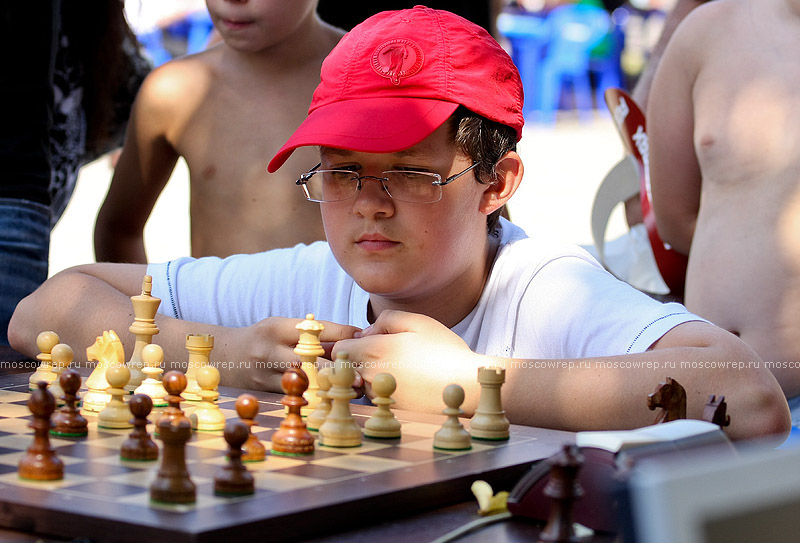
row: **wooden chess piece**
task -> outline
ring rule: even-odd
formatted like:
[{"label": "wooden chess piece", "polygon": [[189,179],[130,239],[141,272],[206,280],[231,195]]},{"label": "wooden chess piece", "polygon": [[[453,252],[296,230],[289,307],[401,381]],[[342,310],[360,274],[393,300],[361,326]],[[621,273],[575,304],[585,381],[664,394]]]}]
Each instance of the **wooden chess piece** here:
[{"label": "wooden chess piece", "polygon": [[152,289],[152,279],[151,275],[145,275],[142,284],[142,291],[140,295],[132,296],[131,300],[135,317],[133,322],[129,328],[130,332],[135,335],[135,343],[133,352],[128,364],[131,375],[130,381],[125,388],[131,394],[141,384],[145,378],[143,371],[143,356],[142,351],[144,347],[151,343],[153,336],[159,333],[159,329],[155,323],[155,319],[161,299],[151,295]]},{"label": "wooden chess piece", "polygon": [[124,363],[107,368],[106,379],[110,385],[107,391],[110,395],[111,399],[104,409],[98,414],[97,421],[98,427],[103,428],[119,429],[132,428],[131,420],[132,414],[124,399],[127,394],[125,387],[130,377],[130,371]]},{"label": "wooden chess piece", "polygon": [[464,428],[459,420],[459,416],[464,413],[460,406],[464,403],[465,395],[463,388],[456,384],[448,384],[443,391],[443,400],[447,407],[441,412],[448,417],[440,429],[434,435],[433,447],[437,449],[450,450],[466,450],[471,449],[471,436]]},{"label": "wooden chess piece", "polygon": [[163,443],[162,461],[155,479],[150,487],[150,495],[151,501],[176,504],[194,503],[196,499],[196,487],[190,477],[186,463],[186,443],[191,439],[192,433],[190,422],[186,419],[171,419],[162,417],[157,424],[158,435]]},{"label": "wooden chess piece", "polygon": [[106,391],[109,387],[106,377],[106,372],[109,367],[125,364],[124,348],[116,332],[111,330],[103,332],[102,336],[97,337],[95,343],[86,349],[87,361],[97,361],[96,366],[85,382],[88,390],[84,396],[82,410],[83,414],[98,414],[112,398]]},{"label": "wooden chess piece", "polygon": [[307,403],[302,394],[308,388],[308,378],[301,368],[289,368],[284,373],[281,380],[281,386],[285,394],[281,402],[287,409],[287,415],[281,423],[279,429],[272,435],[272,454],[287,455],[305,455],[314,453],[314,438],[308,430],[301,416],[301,408]]},{"label": "wooden chess piece", "polygon": [[63,390],[64,406],[52,416],[52,426],[50,433],[55,436],[72,437],[80,437],[88,435],[88,421],[81,415],[77,405],[79,398],[78,392],[80,388],[82,380],[80,375],[76,370],[67,368],[62,373],[59,379],[60,388]]},{"label": "wooden chess piece", "polygon": [[318,389],[316,393],[318,400],[315,409],[306,417],[306,424],[309,431],[317,432],[327,417],[331,409],[331,400],[328,396],[328,392],[331,387],[330,379],[331,369],[328,367],[323,367],[318,372],[317,377]]},{"label": "wooden chess piece", "polygon": [[37,337],[37,347],[40,352],[36,357],[40,362],[39,366],[29,378],[29,390],[32,391],[36,390],[40,381],[44,381],[49,385],[55,380],[56,376],[53,372],[51,362],[52,362],[51,353],[53,347],[59,343],[59,335],[52,331],[43,331]]},{"label": "wooden chess piece", "polygon": [[583,463],[583,456],[576,445],[565,445],[561,452],[550,458],[547,462],[551,465],[549,481],[542,492],[552,500],[547,524],[540,534],[538,541],[542,543],[572,543],[580,540],[575,537],[573,526],[573,511],[574,501],[582,496],[584,492],[577,479],[579,471]]},{"label": "wooden chess piece", "polygon": [[248,428],[249,436],[243,446],[242,462],[253,462],[264,461],[266,458],[266,448],[252,431],[252,428],[255,424],[255,419],[259,410],[259,403],[256,397],[251,394],[244,393],[239,396],[235,403],[235,408],[240,419]]},{"label": "wooden chess piece", "polygon": [[352,387],[355,376],[355,372],[348,358],[347,353],[339,352],[330,373],[329,379],[331,383],[331,387],[327,394],[332,403],[331,409],[323,424],[319,427],[319,437],[321,445],[332,447],[352,447],[361,445],[363,437],[361,429],[356,423],[350,411],[349,401],[357,395]]},{"label": "wooden chess piece", "polygon": [[250,428],[242,421],[232,420],[225,426],[224,437],[228,445],[228,462],[214,476],[214,491],[215,495],[232,496],[247,495],[255,493],[254,477],[244,465],[242,459],[243,452],[242,445],[247,441],[250,434]]},{"label": "wooden chess piece", "polygon": [[201,397],[199,393],[201,389],[197,381],[196,376],[197,372],[200,368],[208,365],[210,360],[210,353],[214,345],[214,336],[207,334],[188,334],[186,340],[185,347],[189,354],[186,375],[187,381],[187,385],[183,395],[184,399],[188,401],[200,401]]},{"label": "wooden chess piece", "polygon": [[686,394],[684,388],[678,382],[671,378],[667,377],[665,381],[659,384],[654,392],[648,395],[648,408],[652,411],[661,408],[654,420],[654,424],[686,418]]},{"label": "wooden chess piece", "polygon": [[723,428],[730,425],[730,417],[727,413],[727,406],[724,395],[717,396],[715,395],[710,395],[709,399],[704,408],[702,419],[703,420],[714,423]]},{"label": "wooden chess piece", "polygon": [[163,371],[161,365],[164,360],[164,353],[163,349],[160,345],[151,343],[143,347],[141,353],[141,357],[144,365],[142,372],[146,376],[144,380],[134,391],[135,394],[146,394],[152,401],[154,411],[159,412],[168,405],[166,399],[167,393],[160,378]]},{"label": "wooden chess piece", "polygon": [[470,421],[470,433],[472,438],[488,440],[508,440],[510,424],[502,407],[501,396],[501,387],[505,380],[505,369],[499,368],[479,367],[478,372],[478,381],[481,386],[479,402],[474,415]]},{"label": "wooden chess piece", "polygon": [[216,390],[219,384],[220,378],[220,374],[216,367],[212,365],[208,365],[198,369],[196,373],[197,382],[201,389],[198,394],[201,400],[193,412],[189,417],[192,422],[192,428],[201,431],[211,431],[209,432],[221,431],[225,429],[226,421],[225,416],[222,412],[216,401],[220,394]]},{"label": "wooden chess piece", "polygon": [[72,348],[68,344],[59,343],[52,348],[51,357],[52,370],[56,378],[50,385],[50,391],[53,395],[56,401],[57,406],[65,405],[63,397],[64,392],[60,384],[60,377],[66,368],[72,363],[74,356]]},{"label": "wooden chess piece", "polygon": [[399,438],[401,435],[401,424],[395,417],[390,407],[396,401],[390,397],[396,390],[396,380],[390,373],[380,373],[373,378],[372,385],[372,389],[376,396],[371,400],[377,407],[374,413],[366,422],[364,428],[364,435],[373,438]]},{"label": "wooden chess piece", "polygon": [[324,350],[321,345],[320,340],[320,336],[324,328],[323,324],[315,320],[314,314],[310,313],[306,315],[306,319],[297,324],[296,327],[300,332],[298,343],[293,352],[300,357],[301,365],[301,369],[307,374],[309,385],[304,395],[310,410],[315,408],[320,399],[316,392],[319,390],[318,379],[317,358],[324,355]]},{"label": "wooden chess piece", "polygon": [[56,455],[55,451],[51,448],[49,439],[50,417],[56,407],[55,400],[52,395],[47,389],[48,384],[44,381],[39,381],[37,390],[33,391],[28,401],[28,406],[34,418],[29,425],[34,431],[34,438],[32,443],[20,460],[18,466],[18,473],[21,478],[42,481],[63,479],[64,471],[64,464]]},{"label": "wooden chess piece", "polygon": [[120,451],[120,457],[123,460],[140,461],[153,461],[157,459],[159,453],[157,445],[151,438],[147,431],[148,417],[152,409],[153,404],[151,398],[145,394],[134,394],[131,398],[128,405],[133,416],[132,423],[134,429],[129,435],[127,440],[123,442]]},{"label": "wooden chess piece", "polygon": [[160,418],[156,421],[156,433],[164,420],[165,421],[185,420],[191,429],[190,421],[181,408],[181,403],[183,400],[182,394],[187,384],[187,379],[185,374],[176,370],[170,370],[164,376],[162,382],[167,393],[166,400],[168,405],[163,411]]}]

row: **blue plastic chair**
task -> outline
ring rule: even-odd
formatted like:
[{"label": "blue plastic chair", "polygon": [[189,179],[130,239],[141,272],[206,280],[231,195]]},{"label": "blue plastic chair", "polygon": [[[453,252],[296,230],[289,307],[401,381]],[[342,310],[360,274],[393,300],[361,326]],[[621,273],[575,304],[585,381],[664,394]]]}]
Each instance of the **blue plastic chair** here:
[{"label": "blue plastic chair", "polygon": [[593,48],[590,58],[589,70],[595,81],[595,107],[602,112],[608,112],[603,106],[605,102],[605,91],[609,88],[625,88],[624,80],[621,65],[621,58],[625,43],[625,31],[629,16],[628,11],[623,8],[618,8],[611,15],[611,29],[601,45],[606,45],[603,49],[602,53],[598,53],[598,47]]},{"label": "blue plastic chair", "polygon": [[211,35],[213,28],[213,24],[207,10],[199,10],[186,17],[189,23],[189,27],[187,35],[187,54],[193,54],[205,50]]},{"label": "blue plastic chair", "polygon": [[155,68],[169,61],[172,57],[171,53],[165,48],[161,29],[157,29],[150,32],[144,33],[137,35],[137,39],[144,49],[146,54],[150,59]]},{"label": "blue plastic chair", "polygon": [[519,72],[523,85],[524,96],[523,113],[525,117],[537,106],[538,94],[539,67],[548,38],[548,26],[545,18],[532,13],[507,11],[500,14],[496,21],[498,32],[507,38],[512,48],[511,57]]},{"label": "blue plastic chair", "polygon": [[610,17],[604,9],[590,5],[580,4],[571,4],[557,7],[548,14],[547,21],[550,28],[550,44],[541,65],[539,84],[540,109],[540,121],[552,123],[555,119],[555,112],[559,107],[562,91],[567,84],[572,86],[576,108],[584,115],[593,109],[592,87],[589,73],[591,51],[610,31]]}]

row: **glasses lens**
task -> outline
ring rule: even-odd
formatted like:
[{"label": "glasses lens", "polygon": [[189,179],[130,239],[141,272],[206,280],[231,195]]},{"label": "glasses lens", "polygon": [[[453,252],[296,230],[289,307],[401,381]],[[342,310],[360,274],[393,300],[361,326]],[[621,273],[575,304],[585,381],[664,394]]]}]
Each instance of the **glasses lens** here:
[{"label": "glasses lens", "polygon": [[358,178],[354,172],[342,170],[319,170],[312,173],[309,177],[306,183],[307,192],[310,198],[315,201],[322,202],[333,202],[347,199],[353,196],[357,190]]},{"label": "glasses lens", "polygon": [[397,200],[401,201],[417,203],[430,203],[435,202],[441,199],[441,186],[433,184],[441,179],[434,173],[406,171],[388,171],[382,174],[387,179],[386,187],[391,197]]}]

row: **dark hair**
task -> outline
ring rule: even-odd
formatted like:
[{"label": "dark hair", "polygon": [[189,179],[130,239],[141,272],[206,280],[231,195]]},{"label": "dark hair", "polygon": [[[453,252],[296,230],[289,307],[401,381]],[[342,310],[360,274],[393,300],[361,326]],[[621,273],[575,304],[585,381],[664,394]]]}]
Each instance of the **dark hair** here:
[{"label": "dark hair", "polygon": [[[113,131],[121,120],[123,128],[128,118],[130,103],[145,73],[135,62],[141,59],[135,52],[137,40],[125,17],[123,1],[119,0],[105,0],[94,4],[90,10],[74,2],[64,2],[61,13],[62,29],[75,48],[85,80],[82,104],[85,110],[87,126],[87,150],[93,155],[104,152],[117,145]],[[116,110],[116,104],[123,104],[126,108],[122,111]]]},{"label": "dark hair", "polygon": [[[449,121],[457,150],[480,164],[473,171],[478,182],[485,184],[492,184],[497,178],[496,167],[502,157],[509,151],[516,151],[517,134],[513,128],[490,120],[475,113],[464,107],[460,106],[451,117]],[[505,208],[504,206],[487,216],[487,230],[491,233],[495,231],[499,219]]]}]

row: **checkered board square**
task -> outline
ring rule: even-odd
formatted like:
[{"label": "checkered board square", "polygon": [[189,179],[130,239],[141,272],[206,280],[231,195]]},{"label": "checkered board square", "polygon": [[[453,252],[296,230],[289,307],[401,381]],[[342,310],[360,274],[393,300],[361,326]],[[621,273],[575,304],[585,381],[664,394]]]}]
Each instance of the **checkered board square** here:
[{"label": "checkered board square", "polygon": [[[0,389],[0,504],[5,514],[0,516],[0,526],[47,534],[122,542],[159,541],[182,542],[219,541],[236,536],[246,541],[269,540],[293,540],[305,536],[325,534],[341,529],[471,499],[469,488],[473,480],[485,479],[498,488],[508,488],[535,462],[553,454],[564,442],[574,439],[566,432],[512,426],[510,440],[501,442],[475,441],[470,451],[448,452],[432,449],[433,436],[445,417],[398,411],[396,415],[402,424],[402,438],[387,440],[365,438],[361,447],[337,448],[318,446],[312,456],[281,456],[268,453],[266,461],[246,463],[255,479],[256,494],[244,497],[221,497],[213,495],[213,475],[224,465],[227,446],[220,432],[196,432],[186,448],[188,470],[197,488],[197,502],[191,505],[156,504],[150,501],[149,488],[160,463],[120,461],[119,448],[130,431],[101,429],[91,416],[88,437],[72,439],[51,437],[51,445],[66,466],[63,481],[37,482],[20,479],[17,473],[18,461],[32,441],[26,385]],[[278,395],[247,391],[259,397],[260,409],[253,431],[269,450],[270,440],[285,414]],[[234,401],[240,391],[221,388],[220,407],[228,418],[236,417]],[[374,407],[353,405],[356,420],[363,425]],[[192,402],[185,402],[187,412]]]}]

